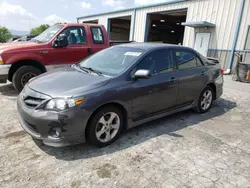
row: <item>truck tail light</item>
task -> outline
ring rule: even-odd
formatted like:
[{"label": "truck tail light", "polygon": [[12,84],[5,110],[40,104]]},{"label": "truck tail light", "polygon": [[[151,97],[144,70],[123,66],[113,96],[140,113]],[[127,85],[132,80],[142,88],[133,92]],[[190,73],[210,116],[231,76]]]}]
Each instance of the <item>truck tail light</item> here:
[{"label": "truck tail light", "polygon": [[224,69],[222,68],[220,68],[220,71],[223,76],[224,73]]}]

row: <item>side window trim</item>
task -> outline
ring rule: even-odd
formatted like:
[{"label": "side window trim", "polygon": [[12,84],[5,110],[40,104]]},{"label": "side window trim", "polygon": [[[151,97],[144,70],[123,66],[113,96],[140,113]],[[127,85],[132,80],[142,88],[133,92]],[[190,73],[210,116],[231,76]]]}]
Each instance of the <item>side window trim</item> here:
[{"label": "side window trim", "polygon": [[[196,67],[192,67],[183,69],[179,69],[179,65],[177,59],[173,57],[175,57],[174,53],[178,52],[191,53],[195,56],[196,59],[198,56],[195,52],[191,50],[181,49],[180,50],[176,49],[172,49],[171,51],[174,61],[174,62],[176,66],[176,70],[180,71],[194,69],[198,67],[201,67],[197,65],[197,58],[196,61]],[[200,58],[198,59],[201,61],[202,65],[203,67],[204,65],[204,63],[200,60]]]},{"label": "side window trim", "polygon": [[[72,26],[68,27],[64,29],[58,34],[56,38],[65,31],[67,30],[71,30],[76,29],[76,30],[80,29],[84,29],[83,30],[85,34],[85,43],[80,43],[77,45],[84,45],[88,44],[86,33],[86,28],[83,26]],[[76,44],[69,44],[69,46],[74,45]]]},{"label": "side window trim", "polygon": [[164,49],[159,49],[152,51],[148,53],[140,60],[138,64],[137,64],[135,69],[138,70],[140,65],[142,64],[143,60],[145,60],[148,56],[149,55],[152,53],[162,51],[167,51],[169,54],[170,60],[169,58],[171,65],[172,63],[172,70],[165,72],[162,73],[158,72],[157,74],[153,74],[152,72],[152,76],[156,76],[164,74],[171,72],[173,72],[175,69],[176,64],[174,63],[173,58],[171,52],[171,50],[166,48]]},{"label": "side window trim", "polygon": [[[96,44],[104,44],[105,42],[103,31],[101,27],[97,26],[91,26],[90,29],[93,43]],[[102,39],[101,43],[100,41],[97,41],[94,39],[94,35],[92,29],[95,28],[96,28],[100,30],[102,38]]]},{"label": "side window trim", "polygon": [[204,66],[204,63],[200,57],[197,53],[195,53],[196,57],[201,63],[202,66]]}]

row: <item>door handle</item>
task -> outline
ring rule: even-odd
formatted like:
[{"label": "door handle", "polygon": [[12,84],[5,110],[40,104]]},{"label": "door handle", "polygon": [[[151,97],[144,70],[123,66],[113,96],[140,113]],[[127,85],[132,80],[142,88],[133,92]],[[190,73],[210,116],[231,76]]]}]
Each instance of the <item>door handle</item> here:
[{"label": "door handle", "polygon": [[169,80],[169,81],[174,83],[175,81],[176,83],[176,78],[175,77],[171,77]]}]

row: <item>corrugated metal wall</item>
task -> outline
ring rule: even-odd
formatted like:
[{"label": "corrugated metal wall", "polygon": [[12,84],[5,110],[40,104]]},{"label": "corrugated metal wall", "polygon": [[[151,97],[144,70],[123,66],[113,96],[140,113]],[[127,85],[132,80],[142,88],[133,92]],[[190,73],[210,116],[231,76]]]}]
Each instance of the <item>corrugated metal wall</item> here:
[{"label": "corrugated metal wall", "polygon": [[185,46],[194,47],[195,32],[211,32],[210,48],[217,49],[231,49],[234,35],[236,28],[237,19],[239,14],[240,0],[190,0],[190,1],[154,7],[141,9],[137,10],[135,36],[135,40],[139,42],[143,42],[144,38],[146,21],[146,14],[151,13],[167,11],[182,9],[186,8],[188,9],[187,16],[187,22],[200,21],[207,21],[216,24],[216,28],[207,30],[201,29],[194,29],[186,26],[183,43]]},{"label": "corrugated metal wall", "polygon": [[241,50],[245,48],[245,45],[247,36],[248,28],[250,25],[250,0],[246,0],[245,4],[244,9],[240,31],[237,45],[236,49],[237,49]]},{"label": "corrugated metal wall", "polygon": [[[194,43],[195,36],[195,32],[211,32],[210,49],[231,49],[236,28],[237,20],[239,13],[240,4],[240,0],[190,0],[184,2],[169,4],[146,8],[141,8],[136,10],[136,14],[134,34],[134,40],[138,42],[143,42],[145,33],[146,21],[146,17],[148,13],[154,13],[159,12],[170,11],[188,8],[187,17],[187,21],[207,21],[216,24],[216,28],[207,30],[201,29],[195,29],[188,27],[186,27],[184,36],[184,40],[183,44],[186,46],[193,47]],[[107,29],[108,25],[108,19],[113,18],[127,16],[132,16],[131,23],[131,32],[133,29],[133,10],[128,10],[130,11],[119,12],[88,17],[79,19],[79,22],[87,21],[92,20],[99,20],[99,24],[103,24]],[[247,28],[250,23],[250,0],[246,0],[245,8],[239,40],[237,47],[239,49],[243,49],[245,43]]]},{"label": "corrugated metal wall", "polygon": [[[239,15],[241,0],[187,0],[187,1],[143,8],[136,9],[135,25],[134,32],[134,40],[138,42],[144,42],[145,33],[147,22],[147,14],[159,12],[163,12],[183,9],[187,9],[187,22],[202,21],[212,22],[217,26],[214,28],[208,28],[206,31],[205,28],[196,29],[188,27],[185,28],[183,46],[194,47],[195,36],[197,32],[210,32],[211,34],[210,42],[209,47],[209,55],[219,58],[223,66],[223,67],[227,68],[229,60],[230,52],[232,48],[236,30]],[[236,50],[244,50],[247,34],[248,28],[250,24],[250,0],[246,0],[244,8],[243,17],[240,29]],[[108,24],[108,18],[118,17],[132,15],[131,24],[131,34],[133,30],[133,10],[129,11],[119,12],[81,19],[79,20],[80,22],[90,20],[98,19],[100,24],[103,24],[106,28]],[[244,54],[250,58],[250,52],[245,51]]]},{"label": "corrugated metal wall", "polygon": [[178,3],[163,5],[154,7],[138,9],[136,12],[136,20],[135,25],[136,25],[134,33],[134,40],[138,42],[144,42],[145,32],[146,25],[146,21],[147,13],[161,12],[166,11],[174,10],[187,8],[189,3],[190,2],[180,2],[182,3]]},{"label": "corrugated metal wall", "polygon": [[93,20],[98,20],[98,23],[104,25],[107,30],[108,24],[108,19],[111,18],[123,17],[128,16],[132,16],[133,12],[132,9],[131,11],[127,11],[114,13],[106,14],[90,17],[82,18],[77,21],[80,23]]}]

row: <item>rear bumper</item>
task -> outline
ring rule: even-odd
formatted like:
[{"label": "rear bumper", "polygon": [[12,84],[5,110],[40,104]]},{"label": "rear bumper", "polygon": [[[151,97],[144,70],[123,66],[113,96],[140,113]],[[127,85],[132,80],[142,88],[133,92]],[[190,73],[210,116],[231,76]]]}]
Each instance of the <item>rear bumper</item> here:
[{"label": "rear bumper", "polygon": [[224,80],[222,75],[221,77],[220,77],[215,81],[216,87],[216,99],[220,98],[222,96],[223,92],[223,88]]},{"label": "rear bumper", "polygon": [[0,83],[6,83],[8,78],[9,68],[10,70],[11,65],[9,65],[1,64],[0,67]]},{"label": "rear bumper", "polygon": [[[17,106],[19,117],[19,121],[23,129],[34,138],[42,141],[46,145],[56,147],[64,147],[64,146],[80,144],[85,142],[85,130],[89,116],[89,113],[79,108],[74,108],[66,110],[62,112],[54,112],[50,111],[38,110],[31,109],[24,104],[20,96],[19,95],[17,102]],[[59,134],[59,136],[54,134],[56,130]]]}]

